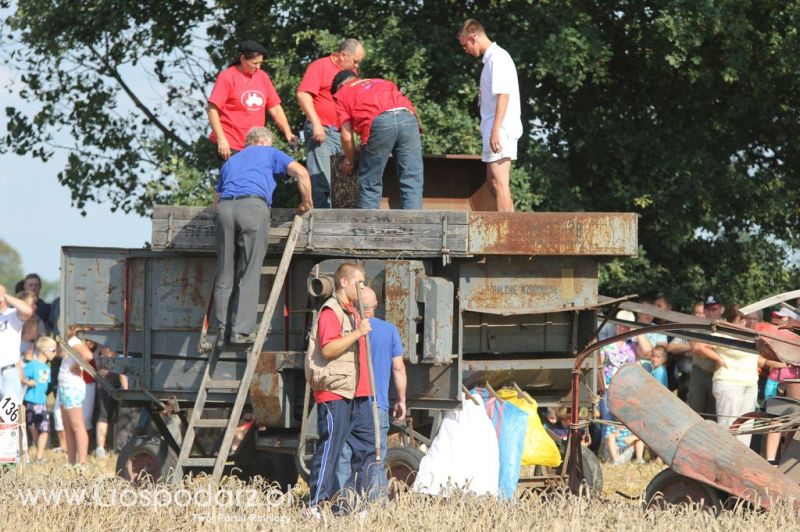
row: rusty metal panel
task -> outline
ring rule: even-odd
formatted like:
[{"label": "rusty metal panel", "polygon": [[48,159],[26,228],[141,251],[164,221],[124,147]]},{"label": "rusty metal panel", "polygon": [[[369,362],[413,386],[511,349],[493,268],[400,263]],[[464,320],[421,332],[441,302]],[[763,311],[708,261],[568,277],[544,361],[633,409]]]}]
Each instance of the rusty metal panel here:
[{"label": "rusty metal panel", "polygon": [[214,257],[203,258],[199,257],[176,257],[150,258],[152,269],[152,288],[151,301],[152,309],[151,324],[156,329],[170,328],[168,329],[185,328],[198,329],[202,325],[206,307],[209,299],[213,280],[216,273],[216,261]]},{"label": "rusty metal panel", "polygon": [[404,357],[414,365],[420,360],[417,351],[418,336],[417,325],[420,318],[418,305],[416,299],[416,290],[417,280],[425,277],[425,267],[421,261],[397,260],[385,262],[385,282],[384,286],[385,320],[392,323],[398,328],[403,345]]},{"label": "rusty metal panel", "polygon": [[590,257],[506,257],[488,256],[482,261],[460,263],[460,278],[458,290],[459,303],[462,311],[517,314],[571,309],[594,305],[598,299],[597,261]]},{"label": "rusty metal panel", "polygon": [[278,369],[277,353],[262,352],[257,363],[254,376],[250,386],[249,395],[256,421],[259,426],[275,427],[279,425],[283,427],[283,378]]},{"label": "rusty metal panel", "polygon": [[460,404],[461,388],[461,372],[460,359],[456,359],[454,363],[442,366],[415,364],[406,364],[406,370],[408,379],[407,386],[407,403],[410,408],[441,409],[451,409],[458,408]]},{"label": "rusty metal panel", "polygon": [[102,249],[71,247],[62,247],[61,310],[65,326],[79,324],[89,327],[122,327],[124,297],[123,291],[125,261],[130,251],[123,249]]},{"label": "rusty metal panel", "polygon": [[294,401],[296,394],[296,386],[303,390],[304,382],[301,376],[304,365],[304,352],[265,352],[261,353],[249,391],[249,397],[257,425],[273,428],[280,427],[288,428],[295,425]]},{"label": "rusty metal panel", "polygon": [[712,486],[768,509],[774,500],[782,498],[794,499],[795,508],[800,507],[800,487],[778,471],[756,453],[739,441],[720,425],[703,419],[656,380],[638,364],[629,364],[622,367],[612,379],[608,393],[608,409],[676,472]]},{"label": "rusty metal panel", "polygon": [[453,356],[452,348],[453,328],[453,284],[449,280],[437,277],[426,277],[417,281],[417,300],[424,305],[423,363],[442,364],[450,363]]},{"label": "rusty metal panel", "polygon": [[500,354],[518,354],[535,355],[570,352],[574,317],[572,313],[557,313],[527,314],[519,316],[498,316],[486,313],[467,312],[463,314],[462,329],[463,344],[462,353],[466,355],[487,353]]},{"label": "rusty metal panel", "polygon": [[476,254],[518,255],[578,255],[601,256],[635,256],[637,252],[637,215],[632,213],[521,213],[471,212],[469,226],[469,253]]}]

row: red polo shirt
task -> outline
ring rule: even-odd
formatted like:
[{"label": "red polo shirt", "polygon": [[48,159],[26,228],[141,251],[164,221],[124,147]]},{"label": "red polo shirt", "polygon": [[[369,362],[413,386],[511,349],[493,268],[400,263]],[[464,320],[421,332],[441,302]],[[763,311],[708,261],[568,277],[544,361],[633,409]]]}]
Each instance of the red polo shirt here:
[{"label": "red polo shirt", "polygon": [[312,95],[314,108],[323,126],[338,127],[336,105],[331,94],[331,85],[334,78],[342,69],[334,63],[332,56],[328,56],[314,61],[310,63],[299,86],[298,91],[305,92]]},{"label": "red polo shirt", "polygon": [[[251,76],[246,75],[235,66],[231,66],[218,75],[208,101],[216,106],[219,110],[221,124],[231,149],[240,151],[244,148],[246,135],[254,127],[263,127],[266,122],[265,111],[280,104],[281,100],[276,91],[267,73],[259,69]],[[217,140],[212,130],[209,139],[216,144]]]},{"label": "red polo shirt", "polygon": [[[318,330],[318,343],[321,348],[331,341],[342,337],[342,327],[334,311],[326,307],[319,315]],[[369,397],[371,394],[367,361],[366,336],[361,336],[358,341],[359,372],[356,386],[355,397]],[[317,403],[343,399],[341,395],[325,390],[315,391],[314,395]],[[346,309],[355,316],[356,328],[360,322],[360,317],[354,307],[347,305]]]},{"label": "red polo shirt", "polygon": [[374,79],[363,79],[351,85],[345,85],[334,96],[337,106],[338,124],[340,128],[345,122],[350,121],[355,132],[360,136],[362,144],[367,144],[372,123],[377,116],[385,111],[398,108],[407,108],[416,115],[416,111],[411,101],[402,94],[394,83],[384,79],[376,78]]}]

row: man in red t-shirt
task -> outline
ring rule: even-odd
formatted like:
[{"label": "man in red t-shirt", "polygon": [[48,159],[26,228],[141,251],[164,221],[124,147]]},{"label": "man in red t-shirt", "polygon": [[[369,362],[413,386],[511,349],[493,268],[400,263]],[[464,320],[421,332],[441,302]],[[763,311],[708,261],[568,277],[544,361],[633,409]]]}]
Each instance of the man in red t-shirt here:
[{"label": "man in red t-shirt", "polygon": [[369,319],[361,319],[355,307],[359,286],[364,280],[364,270],[360,265],[344,261],[334,274],[336,292],[324,305],[318,316],[315,355],[317,364],[311,379],[317,410],[319,440],[310,465],[310,506],[315,507],[321,501],[331,499],[338,485],[336,477],[337,462],[346,442],[352,450],[351,476],[345,488],[355,489],[357,493],[366,492],[368,485],[368,468],[375,463],[375,429],[372,417],[371,404],[372,392],[368,368],[365,338],[371,330]]},{"label": "man in red t-shirt", "polygon": [[307,119],[304,130],[305,144],[307,152],[307,167],[311,176],[314,208],[329,208],[331,188],[331,156],[340,154],[342,150],[335,105],[331,92],[331,84],[336,74],[343,70],[357,70],[359,64],[363,59],[365,53],[362,45],[357,39],[349,38],[341,43],[337,52],[316,60],[308,66],[297,92],[297,100]]},{"label": "man in red t-shirt", "polygon": [[383,173],[390,154],[394,156],[400,191],[401,207],[405,209],[422,209],[423,167],[420,135],[421,129],[416,110],[410,100],[403,95],[394,83],[380,78],[360,79],[354,71],[344,70],[334,77],[331,90],[336,104],[342,144],[345,157],[342,169],[345,173],[352,172],[355,152],[353,132],[357,133],[361,140],[358,169],[359,192],[357,203],[358,208],[379,209],[381,200]]}]

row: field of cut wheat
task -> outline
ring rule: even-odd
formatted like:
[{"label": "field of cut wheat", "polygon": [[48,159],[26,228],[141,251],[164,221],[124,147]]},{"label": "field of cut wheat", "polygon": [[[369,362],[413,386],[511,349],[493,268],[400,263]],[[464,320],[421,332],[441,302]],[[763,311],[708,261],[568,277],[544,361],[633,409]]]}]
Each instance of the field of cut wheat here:
[{"label": "field of cut wheat", "polygon": [[226,479],[220,486],[213,486],[202,476],[179,486],[153,486],[137,488],[113,476],[114,456],[102,461],[92,459],[83,471],[67,467],[62,454],[48,453],[48,463],[6,469],[0,477],[0,502],[4,510],[1,530],[224,530],[387,530],[545,530],[558,531],[589,530],[743,530],[800,530],[794,510],[782,507],[770,512],[755,512],[739,508],[716,517],[695,508],[643,511],[641,502],[620,496],[617,491],[633,496],[640,496],[649,481],[663,466],[647,465],[604,466],[605,484],[603,495],[590,500],[559,494],[524,497],[509,501],[460,495],[446,500],[402,492],[395,501],[357,508],[352,515],[339,516],[324,508],[318,519],[305,512],[303,485],[286,494],[262,482],[244,483],[234,478]]}]

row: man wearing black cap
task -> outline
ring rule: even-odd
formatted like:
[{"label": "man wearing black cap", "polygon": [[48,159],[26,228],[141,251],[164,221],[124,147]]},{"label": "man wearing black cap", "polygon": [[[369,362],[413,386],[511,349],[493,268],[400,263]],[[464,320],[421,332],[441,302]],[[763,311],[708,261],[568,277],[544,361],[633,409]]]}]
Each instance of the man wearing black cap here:
[{"label": "man wearing black cap", "polygon": [[335,76],[331,88],[336,105],[342,145],[345,157],[342,170],[346,173],[352,172],[355,152],[353,132],[357,133],[361,140],[358,170],[359,192],[357,203],[358,208],[379,209],[382,195],[382,176],[390,154],[394,156],[399,184],[402,209],[422,209],[423,169],[420,133],[421,129],[416,110],[410,100],[403,95],[394,83],[380,78],[360,79],[354,71],[344,70]]}]

